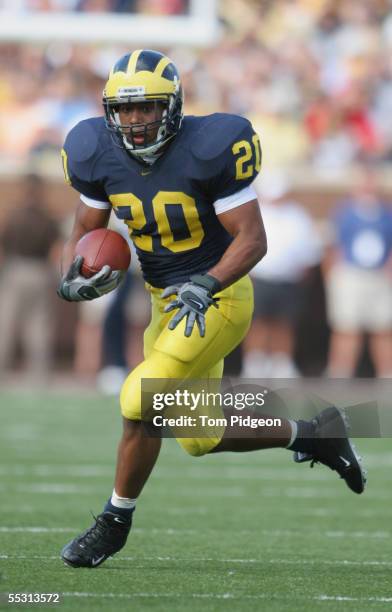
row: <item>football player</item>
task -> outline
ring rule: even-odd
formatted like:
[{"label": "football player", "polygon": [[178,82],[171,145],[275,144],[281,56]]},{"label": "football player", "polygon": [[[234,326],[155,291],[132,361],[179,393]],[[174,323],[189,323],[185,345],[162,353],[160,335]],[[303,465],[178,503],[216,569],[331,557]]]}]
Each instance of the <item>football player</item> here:
[{"label": "football player", "polygon": [[[123,424],[113,493],[92,526],[62,549],[62,559],[72,567],[96,567],[124,546],[130,529],[136,501],[156,462],[161,444],[160,436],[148,436],[142,426],[141,380],[151,378],[167,381],[171,379],[221,379],[224,358],[243,339],[250,325],[253,306],[252,286],[247,273],[266,254],[267,244],[258,202],[252,184],[261,167],[260,141],[248,120],[239,116],[218,113],[203,117],[183,116],[183,95],[179,73],[171,60],[157,51],[137,50],[120,58],[111,70],[103,95],[104,116],[81,121],[67,136],[62,153],[65,179],[81,194],[72,233],[63,253],[63,274],[57,293],[68,301],[93,299],[113,290],[121,281],[122,275],[106,266],[92,278],[86,279],[80,275],[81,257],[74,258],[74,246],[85,233],[107,225],[111,211],[127,225],[136,248],[152,304],[152,317],[144,338],[144,361],[130,373],[123,386],[120,397]],[[364,475],[347,437],[342,415],[334,408],[329,408],[311,422],[283,420],[280,428],[243,431],[243,438],[228,439],[224,427],[207,429],[201,437],[177,437],[181,446],[192,455],[200,456],[210,452],[254,450],[279,446],[301,454],[296,459],[318,461],[337,471],[353,491],[361,493],[364,487]],[[338,426],[340,435],[331,439],[331,422]]]}]

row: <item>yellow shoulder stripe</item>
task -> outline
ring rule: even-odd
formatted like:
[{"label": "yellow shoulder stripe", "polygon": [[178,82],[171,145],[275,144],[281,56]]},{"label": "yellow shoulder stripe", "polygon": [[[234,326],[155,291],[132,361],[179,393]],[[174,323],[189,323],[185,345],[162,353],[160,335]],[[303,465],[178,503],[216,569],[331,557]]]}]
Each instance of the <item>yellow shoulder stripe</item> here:
[{"label": "yellow shoulder stripe", "polygon": [[64,175],[65,181],[67,184],[71,184],[71,181],[69,176],[68,167],[68,161],[67,154],[64,148],[62,148],[61,152],[61,156],[63,168]]}]

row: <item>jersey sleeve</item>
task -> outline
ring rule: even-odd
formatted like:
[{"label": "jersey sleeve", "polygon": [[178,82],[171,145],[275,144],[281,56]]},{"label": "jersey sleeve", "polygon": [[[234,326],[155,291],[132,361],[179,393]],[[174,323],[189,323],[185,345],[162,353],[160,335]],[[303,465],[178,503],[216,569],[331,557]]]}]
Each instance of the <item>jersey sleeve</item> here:
[{"label": "jersey sleeve", "polygon": [[250,122],[245,118],[233,115],[218,115],[215,120],[206,126],[204,142],[199,137],[199,144],[198,151],[199,157],[208,162],[207,179],[204,184],[212,203],[229,201],[238,192],[249,195],[249,199],[253,199],[256,195],[250,186],[260,171],[261,167],[261,153],[260,138],[255,132]]},{"label": "jersey sleeve", "polygon": [[65,181],[86,198],[108,204],[110,208],[110,203],[102,182],[94,176],[94,168],[97,155],[98,143],[98,137],[93,127],[89,124],[87,120],[79,123],[70,131],[65,141],[61,154],[63,168]]}]

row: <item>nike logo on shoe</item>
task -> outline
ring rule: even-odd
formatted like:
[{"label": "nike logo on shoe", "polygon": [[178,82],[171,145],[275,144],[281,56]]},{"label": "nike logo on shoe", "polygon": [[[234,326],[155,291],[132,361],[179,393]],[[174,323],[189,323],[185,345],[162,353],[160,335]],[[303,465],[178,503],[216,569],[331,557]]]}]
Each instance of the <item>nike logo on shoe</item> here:
[{"label": "nike logo on shoe", "polygon": [[339,459],[344,463],[346,467],[350,467],[351,465],[351,464],[348,460],[341,456],[339,456]]},{"label": "nike logo on shoe", "polygon": [[114,521],[123,525],[127,524],[126,523],[121,517],[117,516],[116,515],[113,519]]},{"label": "nike logo on shoe", "polygon": [[106,556],[105,554],[99,557],[95,558],[94,557],[91,561],[91,565],[94,567],[98,565],[100,563],[106,558]]}]

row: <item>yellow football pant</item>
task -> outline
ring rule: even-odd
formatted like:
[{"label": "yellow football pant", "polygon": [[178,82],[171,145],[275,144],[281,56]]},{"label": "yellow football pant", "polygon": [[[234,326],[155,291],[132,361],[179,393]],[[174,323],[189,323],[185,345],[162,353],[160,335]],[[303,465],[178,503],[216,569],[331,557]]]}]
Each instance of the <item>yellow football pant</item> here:
[{"label": "yellow football pant", "polygon": [[[163,290],[146,285],[151,294],[152,308],[152,316],[151,321],[144,334],[144,360],[130,373],[123,385],[120,396],[121,410],[124,417],[131,420],[141,420],[141,379],[162,379],[162,392],[167,392],[167,379],[221,379],[223,371],[223,360],[243,339],[249,328],[253,311],[253,288],[249,277],[245,276],[216,295],[219,300],[219,309],[211,306],[206,313],[206,332],[204,338],[200,337],[196,324],[190,338],[184,337],[185,319],[173,330],[168,330],[168,323],[176,311],[165,314],[164,307],[172,301],[173,297],[163,299],[159,297]],[[224,427],[217,428],[211,427],[207,431],[203,430],[203,437],[181,438],[176,436],[179,443],[190,455],[199,456],[209,452],[220,442],[224,433]]]}]

